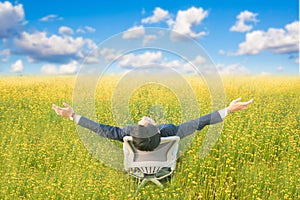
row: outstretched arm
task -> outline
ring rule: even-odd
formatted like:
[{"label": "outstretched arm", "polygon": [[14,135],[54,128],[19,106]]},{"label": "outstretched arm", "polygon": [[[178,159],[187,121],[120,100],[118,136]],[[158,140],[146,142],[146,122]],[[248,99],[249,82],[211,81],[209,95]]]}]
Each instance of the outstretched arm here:
[{"label": "outstretched arm", "polygon": [[92,131],[105,138],[107,138],[122,141],[123,143],[123,137],[127,134],[121,128],[113,126],[102,124],[100,124],[91,120],[76,114],[71,106],[64,102],[63,104],[65,108],[60,107],[54,104],[53,103],[52,108],[59,116],[68,117],[73,120],[74,119],[77,124]]},{"label": "outstretched arm", "polygon": [[215,124],[223,121],[224,118],[230,113],[246,109],[253,101],[253,99],[250,100],[246,102],[240,102],[242,98],[238,98],[230,102],[229,106],[221,110],[210,113],[201,117],[184,123],[176,127],[178,129],[173,131],[176,131],[176,135],[180,136],[182,138],[187,136],[193,133],[197,130],[201,130],[202,129],[207,125]]}]

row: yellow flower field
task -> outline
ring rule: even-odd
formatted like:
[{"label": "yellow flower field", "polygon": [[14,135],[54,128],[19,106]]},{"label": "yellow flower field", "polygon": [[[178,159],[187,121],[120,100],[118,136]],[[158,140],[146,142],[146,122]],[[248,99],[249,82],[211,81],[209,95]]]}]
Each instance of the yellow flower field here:
[{"label": "yellow flower field", "polygon": [[[300,199],[300,76],[279,77],[265,76],[246,76],[244,77],[222,77],[226,94],[227,104],[231,100],[241,96],[244,101],[254,97],[254,103],[246,110],[231,114],[226,117],[220,138],[206,157],[199,158],[199,150],[206,131],[208,127],[198,132],[192,145],[178,161],[176,171],[170,180],[165,182],[162,190],[149,183],[138,194],[137,199],[292,199]],[[75,76],[42,77],[36,76],[25,76],[23,77],[0,77],[0,178],[0,199],[132,199],[137,186],[137,181],[124,172],[109,168],[90,154],[81,141],[76,130],[74,123],[68,119],[57,116],[51,108],[52,102],[61,106],[63,101],[72,104],[73,87],[76,80]],[[134,92],[130,100],[130,114],[135,121],[144,115],[154,115],[151,106],[159,104],[164,108],[165,116],[163,123],[179,123],[181,114],[180,105],[174,94],[168,89],[157,84],[148,84]],[[113,92],[117,78],[109,77],[104,77],[103,84],[99,86],[96,95],[96,111],[99,122],[107,124],[115,125],[115,121],[112,113],[110,96]],[[192,77],[187,77],[196,94],[202,114],[210,112],[210,96],[204,82]]]}]

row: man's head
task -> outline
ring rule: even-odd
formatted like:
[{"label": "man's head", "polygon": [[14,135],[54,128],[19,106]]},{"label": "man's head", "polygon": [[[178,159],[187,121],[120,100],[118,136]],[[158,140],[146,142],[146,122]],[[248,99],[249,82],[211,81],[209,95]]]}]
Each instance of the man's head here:
[{"label": "man's head", "polygon": [[155,121],[148,117],[143,117],[142,120],[139,121],[137,126],[135,126],[132,137],[133,137],[133,145],[138,149],[142,151],[151,151],[155,149],[160,143],[160,134],[159,130],[156,126]]}]

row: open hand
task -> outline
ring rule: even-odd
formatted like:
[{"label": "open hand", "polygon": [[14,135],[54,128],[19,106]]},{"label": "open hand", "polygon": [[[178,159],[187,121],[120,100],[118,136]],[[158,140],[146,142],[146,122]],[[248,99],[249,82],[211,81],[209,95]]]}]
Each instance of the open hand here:
[{"label": "open hand", "polygon": [[54,104],[52,104],[52,109],[55,110],[56,114],[60,116],[69,117],[71,117],[74,113],[73,108],[66,103],[64,101],[63,104],[66,107],[64,108],[60,107]]},{"label": "open hand", "polygon": [[246,102],[240,102],[241,98],[236,98],[238,99],[233,100],[227,108],[227,112],[229,113],[237,111],[246,109],[254,100],[252,99]]}]

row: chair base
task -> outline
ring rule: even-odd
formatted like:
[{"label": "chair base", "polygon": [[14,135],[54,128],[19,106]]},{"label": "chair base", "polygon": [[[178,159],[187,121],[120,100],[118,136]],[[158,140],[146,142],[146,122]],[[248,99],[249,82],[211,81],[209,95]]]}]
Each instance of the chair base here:
[{"label": "chair base", "polygon": [[162,189],[163,189],[164,186],[163,185],[160,181],[155,178],[144,178],[141,183],[138,187],[135,193],[134,197],[137,195],[141,188],[145,186],[149,181],[153,183]]},{"label": "chair base", "polygon": [[155,174],[143,174],[143,177],[137,175],[140,175],[138,174],[132,173],[131,176],[132,176],[140,180],[141,180],[141,182],[138,187],[136,191],[134,196],[136,196],[142,187],[144,187],[148,182],[152,182],[153,183],[157,186],[162,189],[164,188],[163,184],[159,181],[164,180],[166,180],[172,176],[173,170],[172,169],[168,167],[165,167],[160,170],[160,171]]}]

